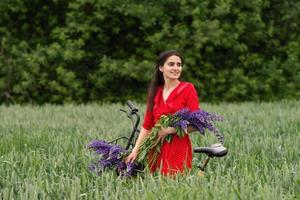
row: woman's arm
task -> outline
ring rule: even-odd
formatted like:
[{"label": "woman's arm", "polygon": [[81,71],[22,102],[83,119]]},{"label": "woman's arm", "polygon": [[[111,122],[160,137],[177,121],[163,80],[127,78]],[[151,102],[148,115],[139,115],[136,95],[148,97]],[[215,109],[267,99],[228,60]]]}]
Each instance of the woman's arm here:
[{"label": "woman's arm", "polygon": [[125,161],[126,163],[128,162],[132,162],[136,159],[138,152],[138,148],[146,137],[148,136],[151,131],[144,128],[142,128],[139,135],[135,145],[130,154],[126,159]]},{"label": "woman's arm", "polygon": [[133,149],[138,149],[138,148],[146,137],[148,136],[151,131],[144,128],[142,128],[139,135],[135,145]]},{"label": "woman's arm", "polygon": [[[163,139],[165,137],[170,134],[174,134],[176,133],[176,129],[173,127],[168,127],[166,128],[162,128],[159,132],[158,134],[159,138],[159,139]],[[187,133],[191,133],[197,131],[197,129],[196,129],[192,126],[188,126],[187,131]]]}]

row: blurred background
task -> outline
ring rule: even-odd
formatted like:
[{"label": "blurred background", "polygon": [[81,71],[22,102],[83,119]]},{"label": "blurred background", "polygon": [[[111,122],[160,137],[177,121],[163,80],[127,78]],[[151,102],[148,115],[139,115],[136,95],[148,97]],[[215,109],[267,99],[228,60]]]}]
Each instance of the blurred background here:
[{"label": "blurred background", "polygon": [[157,55],[162,51],[169,49],[175,49],[182,53],[184,60],[183,79],[194,83],[201,101],[207,102],[274,101],[284,99],[300,99],[300,0],[254,0],[250,1],[230,0],[108,0],[0,0],[0,104],[21,104],[25,103],[38,104],[51,103],[55,104],[99,102],[123,102],[128,99],[140,102],[146,101],[148,83],[152,76]]}]

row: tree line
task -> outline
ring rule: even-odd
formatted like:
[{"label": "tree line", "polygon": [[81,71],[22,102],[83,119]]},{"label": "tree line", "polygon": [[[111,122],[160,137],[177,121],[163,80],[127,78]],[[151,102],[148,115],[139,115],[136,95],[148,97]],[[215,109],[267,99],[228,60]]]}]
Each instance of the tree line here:
[{"label": "tree line", "polygon": [[254,0],[250,1],[230,0],[163,0],[159,1],[125,0],[71,0],[67,1],[51,0],[1,0],[0,5],[0,103],[31,103],[35,104],[52,103],[62,104],[67,102],[84,103],[93,101],[102,102],[122,102],[126,100],[145,101],[149,81],[152,77],[156,57],[162,50],[175,49],[182,53],[184,57],[183,79],[194,83],[201,101],[213,102],[220,101],[269,101],[300,98],[300,2],[296,0],[283,1],[277,0]]}]

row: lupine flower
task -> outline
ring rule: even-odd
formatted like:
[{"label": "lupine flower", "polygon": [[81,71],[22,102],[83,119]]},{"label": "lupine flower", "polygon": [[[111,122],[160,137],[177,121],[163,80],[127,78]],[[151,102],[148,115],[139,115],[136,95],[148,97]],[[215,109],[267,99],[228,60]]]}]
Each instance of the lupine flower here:
[{"label": "lupine flower", "polygon": [[174,127],[180,127],[182,129],[186,129],[190,123],[189,122],[188,120],[181,120],[177,122],[172,125]]},{"label": "lupine flower", "polygon": [[190,115],[191,112],[188,108],[184,108],[178,111],[174,114],[174,117],[177,116],[181,118],[182,119],[188,119]]},{"label": "lupine flower", "polygon": [[179,118],[179,121],[174,124],[173,127],[179,126],[180,127],[184,127],[187,125],[185,124],[190,125],[197,129],[201,134],[205,134],[205,128],[214,133],[218,132],[217,128],[213,125],[213,122],[216,121],[222,121],[223,119],[222,117],[212,113],[206,112],[208,111],[200,110],[201,109],[192,112],[187,109],[183,109],[183,110],[176,113],[175,112],[175,116]]},{"label": "lupine flower", "polygon": [[121,177],[129,177],[134,176],[139,172],[141,167],[138,164],[134,163],[127,163],[127,165],[124,161],[125,156],[127,156],[128,152],[122,147],[119,145],[110,144],[110,143],[103,140],[93,140],[88,146],[88,148],[93,149],[96,154],[100,156],[97,160],[90,164],[89,169],[97,175],[101,175],[104,170],[111,169],[116,169],[118,173]]},{"label": "lupine flower", "polygon": [[127,162],[126,169],[126,170],[121,171],[123,172],[123,176],[126,177],[132,177],[137,175],[137,173],[142,171],[142,167],[141,165],[136,163],[137,162],[129,162],[128,164]]}]

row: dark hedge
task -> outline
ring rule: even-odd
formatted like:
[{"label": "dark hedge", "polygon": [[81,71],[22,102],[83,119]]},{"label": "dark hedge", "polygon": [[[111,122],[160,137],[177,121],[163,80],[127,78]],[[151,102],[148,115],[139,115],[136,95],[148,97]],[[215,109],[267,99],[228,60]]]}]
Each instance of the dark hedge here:
[{"label": "dark hedge", "polygon": [[67,1],[51,0],[1,0],[0,5],[0,103],[56,103],[60,104],[69,102],[84,103],[92,101],[105,102],[121,102],[126,100],[145,101],[148,83],[152,75],[157,54],[165,49],[177,49],[183,54],[185,61],[183,79],[195,83],[201,101],[211,102],[222,101],[268,101],[300,98],[300,2],[296,0],[283,1],[277,0],[254,0],[250,1],[230,0],[164,0],[160,1],[98,0],[73,0]]}]

